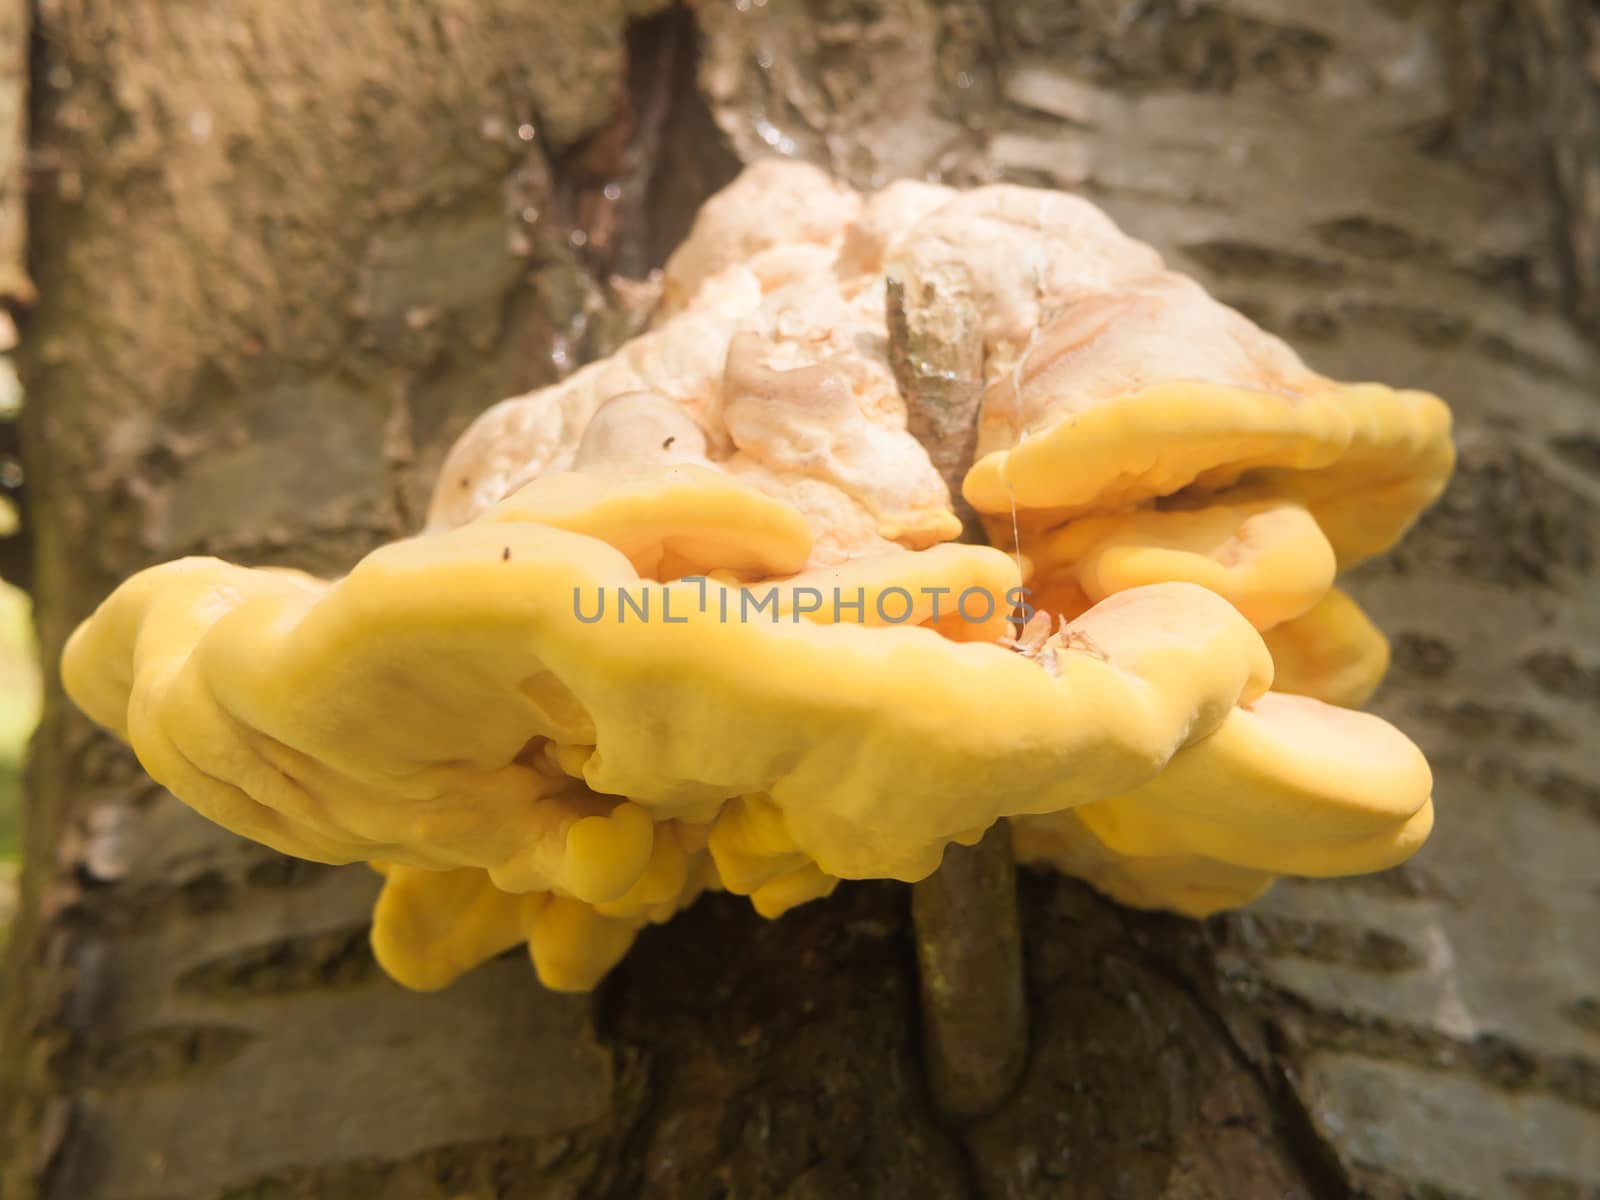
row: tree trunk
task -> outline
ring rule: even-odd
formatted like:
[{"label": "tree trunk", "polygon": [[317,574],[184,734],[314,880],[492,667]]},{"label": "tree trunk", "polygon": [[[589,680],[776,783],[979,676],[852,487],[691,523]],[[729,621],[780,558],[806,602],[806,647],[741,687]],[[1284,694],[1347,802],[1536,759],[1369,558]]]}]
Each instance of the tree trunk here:
[{"label": "tree trunk", "polygon": [[1025,1081],[999,1112],[960,1127],[939,1122],[926,1095],[905,888],[857,884],[768,924],[738,898],[712,897],[642,940],[593,998],[546,995],[522,958],[496,960],[438,995],[407,994],[377,973],[364,940],[375,875],[287,861],[209,825],[146,780],[128,752],[51,695],[32,759],[21,911],[5,976],[0,1083],[0,1193],[16,1200],[153,1200],[182,1197],[1146,1197],[1419,1196],[1545,1198],[1600,1195],[1600,767],[1591,730],[1600,707],[1600,609],[1592,601],[1600,495],[1596,259],[1597,19],[1579,0],[1010,0],[701,0],[691,12],[643,0],[246,0],[216,6],[144,0],[36,0],[30,267],[41,298],[22,328],[35,597],[45,656],[120,578],[150,562],[198,552],[337,573],[372,545],[413,529],[443,449],[477,410],[616,345],[634,320],[609,277],[647,272],[739,161],[774,152],[813,158],[865,187],[899,176],[1036,182],[1080,191],[1331,374],[1429,387],[1454,403],[1463,462],[1450,492],[1397,553],[1360,571],[1353,590],[1396,641],[1396,667],[1377,707],[1420,740],[1437,769],[1435,842],[1406,868],[1344,883],[1284,883],[1247,913],[1200,924],[1121,910],[1074,882],[1025,873],[1021,880],[1032,1033]]}]

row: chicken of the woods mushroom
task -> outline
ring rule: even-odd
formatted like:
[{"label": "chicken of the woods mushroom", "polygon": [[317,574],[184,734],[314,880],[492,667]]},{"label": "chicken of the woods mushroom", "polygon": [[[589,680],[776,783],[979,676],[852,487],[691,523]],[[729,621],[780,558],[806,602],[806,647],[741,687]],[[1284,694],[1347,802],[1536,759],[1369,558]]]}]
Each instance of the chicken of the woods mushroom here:
[{"label": "chicken of the woods mushroom", "polygon": [[[547,987],[590,989],[647,923],[665,921],[708,887],[745,895],[768,918],[861,877],[917,881],[999,819],[1010,819],[1019,858],[1075,874],[1122,902],[1199,916],[1252,900],[1280,873],[1321,877],[1389,868],[1417,850],[1432,824],[1430,770],[1416,746],[1383,720],[1354,711],[1386,669],[1387,645],[1334,575],[1391,545],[1442,488],[1453,463],[1447,408],[1425,392],[1332,382],[1073,195],[1006,185],[964,191],[907,181],[864,196],[801,164],[754,165],[710,202],[667,266],[652,329],[561,382],[488,408],[448,454],[422,534],[376,550],[337,581],[195,557],[150,568],[121,585],[73,635],[62,660],[67,691],[90,716],[129,741],[151,776],[212,821],[283,852],[326,863],[369,862],[385,876],[371,935],[379,962],[401,984],[430,989],[523,941]],[[963,492],[993,544],[964,544],[957,504],[909,422],[889,356],[887,279],[958,280],[982,330],[981,410]]]}]

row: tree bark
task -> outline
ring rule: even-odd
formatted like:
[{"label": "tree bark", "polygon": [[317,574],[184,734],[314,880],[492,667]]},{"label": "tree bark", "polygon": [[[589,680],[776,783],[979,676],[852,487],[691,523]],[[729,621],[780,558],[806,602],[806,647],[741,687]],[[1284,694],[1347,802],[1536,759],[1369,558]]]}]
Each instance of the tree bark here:
[{"label": "tree bark", "polygon": [[[0,303],[27,302],[33,298],[33,287],[26,270],[25,253],[26,242],[25,159],[27,140],[28,59],[30,7],[24,0],[0,0]],[[0,350],[10,350],[11,332],[8,317],[0,315]]]},{"label": "tree bark", "polygon": [[927,1095],[906,889],[861,884],[767,924],[737,898],[711,897],[642,940],[593,998],[549,996],[518,957],[493,962],[438,995],[407,994],[378,974],[364,941],[375,876],[290,862],[211,827],[146,780],[128,752],[70,711],[53,683],[32,757],[21,904],[0,1000],[0,1195],[72,1200],[256,1197],[1218,1197],[1580,1197],[1600,1189],[1600,768],[1591,729],[1600,705],[1600,610],[1592,604],[1600,495],[1593,226],[1574,219],[1593,199],[1594,23],[1558,0],[1148,0],[703,0],[690,11],[632,0],[394,0],[381,4],[38,0],[34,19],[31,268],[41,299],[23,327],[24,425],[40,636],[47,658],[114,583],[146,563],[197,552],[336,573],[373,545],[413,529],[442,451],[477,410],[609,349],[635,320],[610,275],[646,272],[739,161],[777,152],[815,159],[864,187],[903,175],[1041,183],[1080,191],[1332,374],[1426,386],[1456,406],[1462,461],[1457,482],[1398,552],[1361,570],[1353,590],[1396,641],[1396,666],[1377,708],[1419,739],[1435,764],[1440,824],[1414,863],[1368,880],[1283,884],[1247,913],[1202,924],[1121,910],[1071,881],[1023,873],[1021,893],[1031,1030],[1024,1081],[995,1113],[959,1126],[940,1121]]}]

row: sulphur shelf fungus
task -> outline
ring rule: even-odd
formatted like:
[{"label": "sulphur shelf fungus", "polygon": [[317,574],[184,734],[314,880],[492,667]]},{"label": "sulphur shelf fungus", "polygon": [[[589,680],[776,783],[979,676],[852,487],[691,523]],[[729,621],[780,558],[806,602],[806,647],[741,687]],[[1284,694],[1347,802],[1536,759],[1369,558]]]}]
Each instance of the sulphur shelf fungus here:
[{"label": "sulphur shelf fungus", "polygon": [[209,819],[285,853],[327,863],[369,862],[384,875],[372,936],[379,962],[404,985],[431,989],[520,942],[549,988],[590,989],[648,923],[665,921],[709,888],[743,894],[768,918],[831,891],[839,879],[923,880],[947,852],[1008,818],[1020,858],[1078,874],[1122,902],[1201,915],[1251,900],[1278,874],[1337,875],[1388,868],[1420,846],[1432,822],[1430,770],[1413,744],[1383,721],[1354,711],[1387,665],[1384,639],[1334,582],[1335,572],[1392,544],[1441,489],[1453,463],[1447,409],[1430,394],[1327,380],[1076,197],[1006,185],[961,191],[906,181],[865,197],[800,164],[763,163],[711,200],[666,269],[653,329],[560,383],[487,409],[447,456],[423,534],[376,550],[337,581],[194,558],[150,568],[124,583],[73,636],[62,659],[67,691],[89,715],[130,742],[149,774]]}]

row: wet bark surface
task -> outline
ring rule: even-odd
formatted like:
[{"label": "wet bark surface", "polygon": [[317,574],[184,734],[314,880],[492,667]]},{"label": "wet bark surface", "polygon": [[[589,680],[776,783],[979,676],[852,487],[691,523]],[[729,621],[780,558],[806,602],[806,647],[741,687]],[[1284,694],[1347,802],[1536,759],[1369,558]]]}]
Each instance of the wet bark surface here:
[{"label": "wet bark surface", "polygon": [[1600,469],[1592,248],[1593,20],[1556,0],[980,4],[972,0],[707,0],[688,13],[644,4],[432,0],[338,7],[297,0],[228,6],[41,0],[35,13],[31,267],[42,298],[24,325],[25,451],[37,545],[35,589],[45,653],[125,574],[187,552],[339,572],[372,545],[413,528],[442,450],[477,410],[606,350],[638,319],[610,276],[647,271],[739,160],[777,152],[813,158],[865,186],[903,175],[1042,183],[1081,191],[1331,374],[1427,386],[1455,405],[1463,463],[1456,483],[1398,552],[1363,569],[1352,588],[1396,642],[1396,667],[1376,706],[1419,740],[1437,768],[1438,830],[1417,861],[1370,880],[1283,884],[1247,913],[1201,925],[1122,910],[1069,880],[1021,877],[1031,1036],[1023,1083],[999,1111],[966,1126],[942,1123],[927,1096],[906,890],[856,885],[769,924],[722,896],[649,933],[593,998],[551,997],[513,955],[432,996],[404,993],[377,972],[364,941],[375,876],[289,862],[211,828],[144,779],[130,755],[51,696],[32,762],[21,914],[3,980],[0,1195],[24,1198],[685,1196],[1586,1197],[1600,1189],[1600,763],[1590,731],[1600,708],[1600,610],[1593,603]]}]

